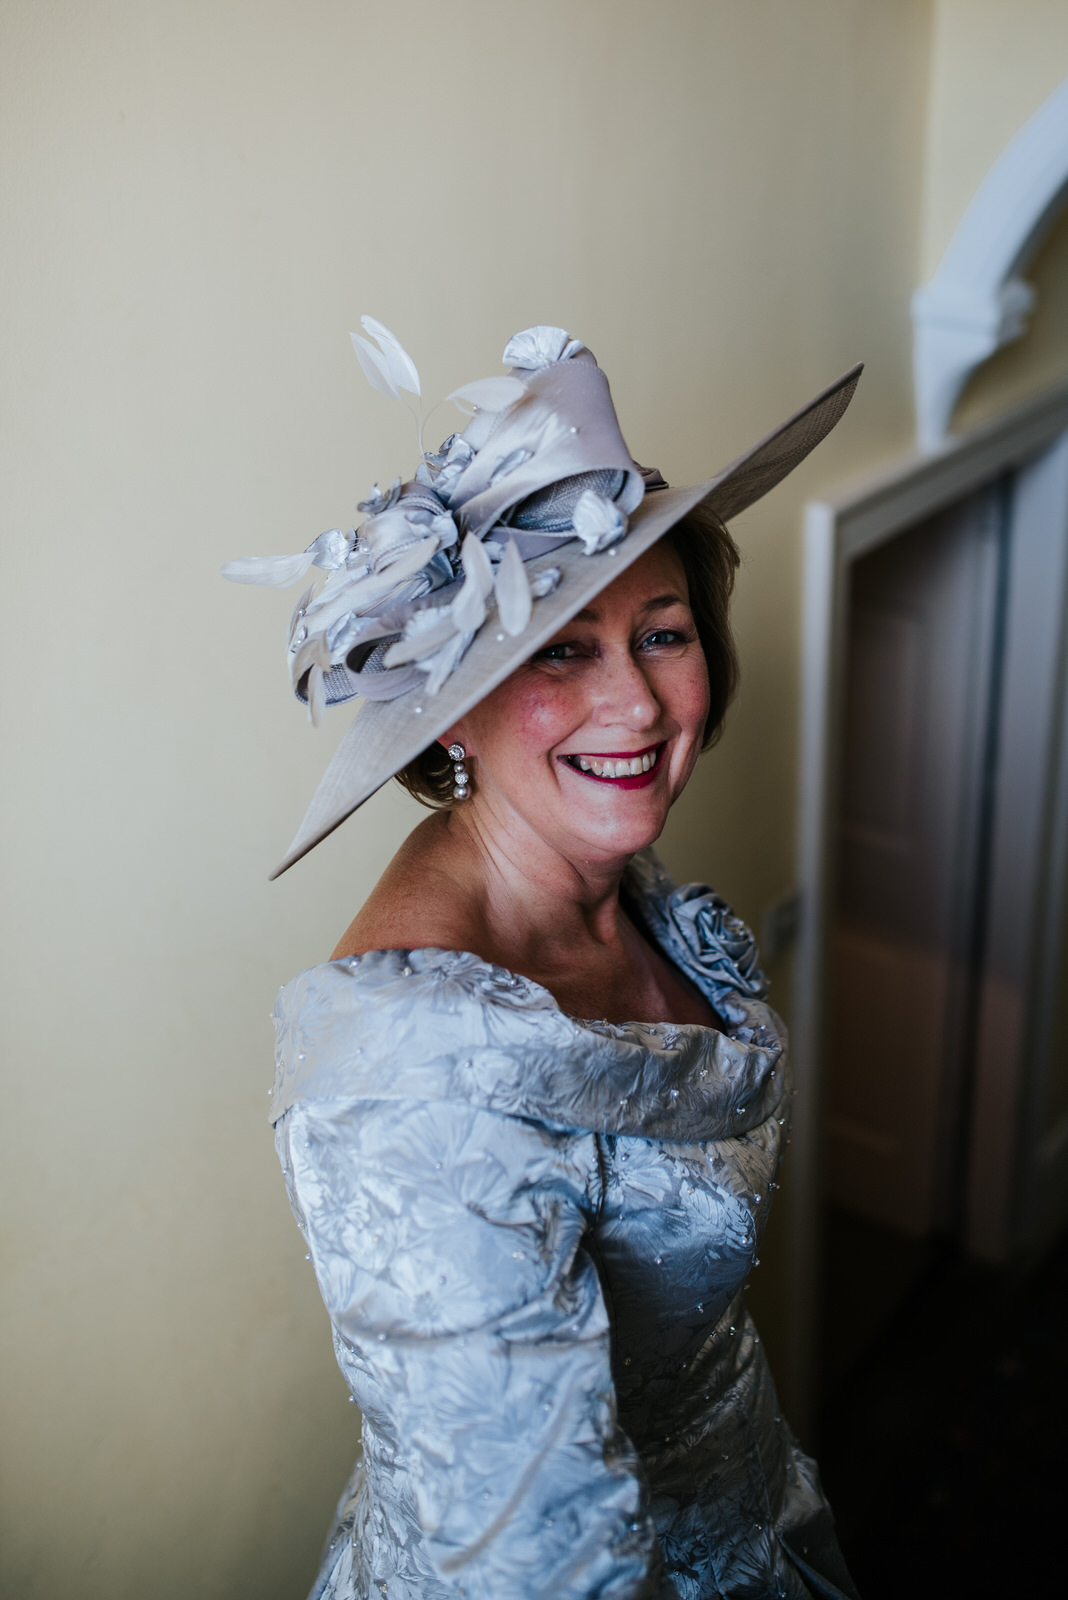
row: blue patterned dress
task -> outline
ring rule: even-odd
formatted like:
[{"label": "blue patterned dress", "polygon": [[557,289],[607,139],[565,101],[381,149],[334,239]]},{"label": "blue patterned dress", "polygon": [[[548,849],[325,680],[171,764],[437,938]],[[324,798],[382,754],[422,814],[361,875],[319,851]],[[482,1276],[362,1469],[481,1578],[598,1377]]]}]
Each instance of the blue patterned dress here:
[{"label": "blue patterned dress", "polygon": [[466,953],[436,949],[376,952],[319,966],[297,977],[280,993],[273,1120],[288,1191],[332,1322],[337,1360],[362,1413],[362,1455],[339,1504],[312,1596],[346,1600],[626,1600],[854,1596],[815,1471],[780,1416],[768,1364],[742,1298],[775,1188],[790,1102],[783,1026],[768,1005],[751,934],[716,895],[696,885],[676,889],[650,851],[634,859],[623,887],[628,906],[654,942],[708,998],[727,1028],[580,1021],[563,1014],[544,987]]}]

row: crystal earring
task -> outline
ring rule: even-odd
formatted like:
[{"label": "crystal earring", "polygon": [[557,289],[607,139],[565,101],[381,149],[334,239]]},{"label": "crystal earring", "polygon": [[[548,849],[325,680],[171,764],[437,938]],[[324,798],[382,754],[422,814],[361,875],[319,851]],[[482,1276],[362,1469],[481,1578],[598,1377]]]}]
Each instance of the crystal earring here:
[{"label": "crystal earring", "polygon": [[464,765],[466,754],[465,747],[457,742],[450,745],[447,752],[454,765],[453,781],[454,779],[453,798],[457,801],[467,799],[470,795],[470,779],[469,774]]}]

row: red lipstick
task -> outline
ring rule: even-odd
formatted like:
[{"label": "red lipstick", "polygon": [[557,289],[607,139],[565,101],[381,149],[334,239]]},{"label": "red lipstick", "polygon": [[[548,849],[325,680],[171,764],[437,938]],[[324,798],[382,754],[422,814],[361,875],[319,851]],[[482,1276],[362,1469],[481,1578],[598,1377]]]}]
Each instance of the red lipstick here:
[{"label": "red lipstick", "polygon": [[[662,744],[637,751],[615,752],[596,752],[594,759],[599,761],[616,760],[632,760],[639,756],[655,754],[655,761],[648,771],[623,777],[600,776],[590,771],[584,771],[575,764],[574,758],[567,756],[560,758],[569,768],[579,776],[597,783],[610,785],[625,790],[637,790],[648,786],[657,778],[661,764],[661,757],[666,746]],[[585,756],[588,752],[580,752]]]}]

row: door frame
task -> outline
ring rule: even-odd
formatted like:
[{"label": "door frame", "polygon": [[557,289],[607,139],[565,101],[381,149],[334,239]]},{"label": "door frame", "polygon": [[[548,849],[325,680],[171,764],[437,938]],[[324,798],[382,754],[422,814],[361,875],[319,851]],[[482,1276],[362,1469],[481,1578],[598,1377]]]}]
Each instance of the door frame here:
[{"label": "door frame", "polygon": [[[829,924],[834,892],[832,831],[839,793],[850,570],[853,562],[912,525],[1035,460],[1068,431],[1068,381],[1008,413],[951,439],[936,452],[912,456],[894,467],[827,500],[810,503],[805,510],[800,726],[798,877],[800,900],[792,1012],[793,1059],[797,1092],[793,1120],[789,1184],[787,1309],[790,1338],[783,1384],[800,1428],[811,1424],[816,1403],[815,1364],[822,1196],[821,1137],[826,1046]],[[1064,857],[1068,842],[1047,827],[1035,847]],[[1068,792],[1068,772],[1057,781]]]}]

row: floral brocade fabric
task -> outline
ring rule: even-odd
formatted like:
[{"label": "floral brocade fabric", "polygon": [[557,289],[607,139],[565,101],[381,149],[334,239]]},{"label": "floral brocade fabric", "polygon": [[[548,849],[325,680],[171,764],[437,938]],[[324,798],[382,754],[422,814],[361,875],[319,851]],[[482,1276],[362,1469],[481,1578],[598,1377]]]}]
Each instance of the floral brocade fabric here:
[{"label": "floral brocade fabric", "polygon": [[312,968],[284,987],[277,1003],[278,1049],[272,1118],[289,1193],[332,1324],[337,1360],[362,1414],[362,1455],[340,1501],[311,1597],[338,1600],[684,1600],[855,1597],[814,1467],[781,1418],[768,1365],[742,1299],[775,1188],[789,1108],[784,1029],[768,1005],[751,934],[715,894],[693,885],[676,890],[650,851],[634,860],[623,887],[629,909],[651,939],[706,994],[727,1028],[574,1020],[538,984],[461,951],[381,951]]}]

